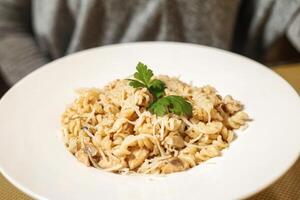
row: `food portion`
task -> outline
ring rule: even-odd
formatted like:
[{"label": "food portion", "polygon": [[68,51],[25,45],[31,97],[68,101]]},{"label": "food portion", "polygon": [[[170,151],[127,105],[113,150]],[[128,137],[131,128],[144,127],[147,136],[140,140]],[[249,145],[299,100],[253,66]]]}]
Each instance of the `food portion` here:
[{"label": "food portion", "polygon": [[78,90],[79,97],[66,109],[62,116],[62,130],[64,141],[68,150],[81,162],[85,165],[117,173],[132,173],[165,174],[187,170],[211,158],[221,155],[221,150],[227,147],[235,137],[234,130],[238,129],[249,121],[249,117],[243,110],[243,104],[229,96],[221,97],[212,86],[195,87],[185,83],[176,78],[165,76],[154,76],[152,71],[144,64],[138,62],[137,70],[132,79],[120,79],[113,81],[101,89],[95,88]]}]

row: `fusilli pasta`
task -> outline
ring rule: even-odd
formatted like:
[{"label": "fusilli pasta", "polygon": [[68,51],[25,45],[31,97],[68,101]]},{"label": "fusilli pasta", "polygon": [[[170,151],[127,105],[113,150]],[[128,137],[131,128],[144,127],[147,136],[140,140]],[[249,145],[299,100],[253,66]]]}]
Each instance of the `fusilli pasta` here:
[{"label": "fusilli pasta", "polygon": [[234,130],[246,125],[250,117],[243,111],[244,107],[241,103],[230,96],[221,97],[212,86],[196,87],[191,86],[177,79],[165,76],[156,77],[166,83],[166,95],[181,95],[193,105],[193,115],[188,117],[171,114],[160,117],[152,114],[146,109],[154,99],[146,88],[135,89],[128,85],[128,80],[116,80],[110,83],[102,89],[91,88],[78,90],[79,97],[66,109],[62,116],[62,128],[63,138],[67,148],[78,160],[87,166],[92,166],[99,169],[103,169],[117,173],[126,173],[135,172],[140,173],[163,174],[183,171],[195,166],[213,157],[221,155],[221,150],[227,147],[235,137]]}]

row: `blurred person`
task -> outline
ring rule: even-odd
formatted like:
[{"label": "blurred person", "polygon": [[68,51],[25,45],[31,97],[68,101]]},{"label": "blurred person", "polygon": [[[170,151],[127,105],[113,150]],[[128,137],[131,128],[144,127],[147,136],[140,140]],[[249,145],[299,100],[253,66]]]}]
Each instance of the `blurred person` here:
[{"label": "blurred person", "polygon": [[300,0],[255,0],[251,1],[233,0],[228,1],[214,0],[88,0],[0,0],[0,69],[5,83],[12,85],[32,71],[50,61],[75,52],[94,47],[117,43],[140,41],[176,41],[201,44],[237,52],[261,61],[273,62],[284,59],[299,58],[300,46]]}]

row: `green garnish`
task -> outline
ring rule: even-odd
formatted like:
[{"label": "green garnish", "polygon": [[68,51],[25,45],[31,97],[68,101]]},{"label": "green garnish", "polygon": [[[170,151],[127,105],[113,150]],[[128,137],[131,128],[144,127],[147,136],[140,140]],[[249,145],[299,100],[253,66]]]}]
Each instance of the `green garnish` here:
[{"label": "green garnish", "polygon": [[152,79],[153,75],[153,73],[151,69],[147,69],[149,68],[144,64],[140,62],[139,62],[136,67],[137,71],[134,75],[134,78],[136,79],[127,79],[130,81],[129,84],[131,86],[135,88],[140,88],[144,87],[148,89],[148,91],[152,94],[155,99],[155,100],[165,95],[164,89],[166,88],[165,83],[157,79]]},{"label": "green garnish", "polygon": [[167,96],[163,97],[156,101],[151,104],[148,109],[150,112],[154,113],[159,116],[161,116],[165,115],[169,113],[174,113],[178,115],[184,115],[191,116],[192,114],[192,105],[188,102],[182,97],[181,96],[169,95],[171,96]]},{"label": "green garnish", "polygon": [[165,115],[169,113],[173,113],[179,115],[183,115],[192,116],[192,105],[187,101],[183,97],[174,95],[165,96],[165,91],[166,86],[164,82],[160,80],[156,79],[152,79],[153,75],[152,70],[148,68],[144,63],[139,62],[136,68],[137,72],[133,75],[135,79],[129,79],[129,85],[135,88],[143,88],[143,87],[147,88],[149,92],[153,95],[154,99],[152,103],[148,108],[150,112],[159,116]]}]

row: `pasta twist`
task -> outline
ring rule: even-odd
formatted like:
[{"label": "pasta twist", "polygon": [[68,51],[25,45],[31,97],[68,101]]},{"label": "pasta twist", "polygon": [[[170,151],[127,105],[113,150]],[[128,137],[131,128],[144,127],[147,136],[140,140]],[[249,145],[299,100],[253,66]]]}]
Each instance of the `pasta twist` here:
[{"label": "pasta twist", "polygon": [[244,112],[242,103],[229,96],[221,97],[212,86],[194,87],[182,82],[176,78],[165,76],[156,77],[166,83],[165,95],[180,95],[187,99],[193,105],[193,112],[191,117],[168,114],[164,116],[157,116],[147,111],[147,107],[153,102],[153,97],[146,88],[134,88],[128,85],[128,80],[114,80],[102,89],[91,88],[78,90],[79,97],[65,110],[61,118],[63,140],[68,150],[83,164],[108,171],[124,174],[136,172],[141,173],[162,174],[184,171],[212,158],[221,155],[221,151],[229,146],[235,137],[235,130],[245,125],[249,120],[249,116]]}]

